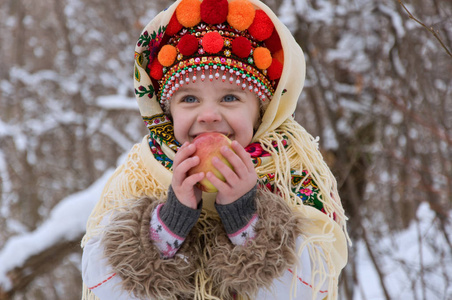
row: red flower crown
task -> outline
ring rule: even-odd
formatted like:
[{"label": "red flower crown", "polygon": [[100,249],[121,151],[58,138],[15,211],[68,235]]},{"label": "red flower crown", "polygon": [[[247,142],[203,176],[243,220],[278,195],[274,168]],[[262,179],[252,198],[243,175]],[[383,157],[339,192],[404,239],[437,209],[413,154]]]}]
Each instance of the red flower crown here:
[{"label": "red flower crown", "polygon": [[151,78],[157,81],[157,97],[162,105],[183,85],[198,80],[198,74],[203,82],[207,77],[211,81],[221,77],[222,81],[228,81],[255,92],[264,102],[266,98],[271,99],[282,72],[283,64],[283,53],[281,43],[278,35],[271,20],[264,11],[257,9],[247,0],[234,0],[230,2],[226,0],[181,0],[166,28],[165,37],[166,42],[162,43],[156,58],[150,58],[148,67],[148,71]]}]

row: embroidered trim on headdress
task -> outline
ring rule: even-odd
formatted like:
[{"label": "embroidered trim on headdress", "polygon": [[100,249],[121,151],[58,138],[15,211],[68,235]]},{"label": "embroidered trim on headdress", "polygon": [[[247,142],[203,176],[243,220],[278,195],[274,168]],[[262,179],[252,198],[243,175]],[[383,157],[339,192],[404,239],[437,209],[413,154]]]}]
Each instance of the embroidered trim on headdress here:
[{"label": "embroidered trim on headdress", "polygon": [[162,108],[167,107],[166,103],[181,86],[197,80],[199,76],[202,81],[206,79],[228,81],[254,92],[263,101],[272,97],[282,72],[283,53],[279,37],[270,18],[261,10],[257,9],[249,2],[245,0],[237,0],[229,2],[225,0],[181,0],[166,28],[164,36],[154,34],[153,39],[149,40],[149,33],[138,41],[144,45],[143,41],[149,45],[149,50],[142,53],[147,57],[147,71],[151,78],[155,80],[154,89],[158,100]]},{"label": "embroidered trim on headdress", "polygon": [[160,82],[160,92],[159,96],[161,105],[164,105],[177,90],[182,86],[191,82],[196,83],[198,72],[201,72],[200,78],[203,82],[206,78],[206,73],[208,73],[207,78],[211,81],[219,79],[221,74],[221,79],[224,83],[227,78],[230,83],[235,83],[244,90],[247,88],[257,94],[262,101],[265,101],[266,97],[270,99],[274,92],[274,89],[266,77],[261,73],[256,71],[251,66],[230,58],[218,57],[196,57],[180,63],[174,66],[168,71]]}]

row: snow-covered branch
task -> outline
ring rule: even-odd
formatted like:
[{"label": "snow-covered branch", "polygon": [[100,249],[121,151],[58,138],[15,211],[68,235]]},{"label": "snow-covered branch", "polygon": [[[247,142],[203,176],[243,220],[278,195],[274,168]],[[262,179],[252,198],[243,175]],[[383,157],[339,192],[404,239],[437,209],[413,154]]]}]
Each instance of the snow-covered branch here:
[{"label": "snow-covered branch", "polygon": [[101,194],[102,190],[113,171],[109,170],[95,182],[90,187],[83,191],[71,195],[62,200],[52,211],[50,217],[40,226],[33,232],[11,237],[0,251],[0,299],[2,299],[2,295],[9,295],[31,281],[36,275],[54,265],[67,254],[76,250],[85,231],[86,222],[90,213]]}]

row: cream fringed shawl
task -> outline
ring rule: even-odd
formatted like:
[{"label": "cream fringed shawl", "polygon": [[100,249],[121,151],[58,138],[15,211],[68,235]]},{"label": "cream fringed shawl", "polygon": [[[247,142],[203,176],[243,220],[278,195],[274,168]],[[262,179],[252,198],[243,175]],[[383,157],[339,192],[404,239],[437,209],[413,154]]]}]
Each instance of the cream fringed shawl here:
[{"label": "cream fringed shawl", "polygon": [[[347,260],[347,244],[345,223],[346,219],[337,193],[336,182],[328,167],[323,160],[317,146],[317,142],[295,121],[289,119],[276,130],[261,137],[259,141],[267,151],[272,154],[271,159],[255,169],[260,176],[270,173],[275,173],[275,184],[282,196],[292,208],[311,222],[306,225],[303,244],[298,250],[300,254],[305,249],[309,249],[313,270],[312,282],[319,282],[313,288],[319,290],[324,282],[328,282],[329,299],[337,299],[337,291],[338,277]],[[129,154],[124,164],[120,166],[112,176],[104,189],[102,197],[91,214],[87,227],[87,231],[82,244],[84,245],[91,236],[99,234],[100,227],[99,223],[105,214],[114,209],[126,208],[128,200],[145,195],[158,198],[165,197],[167,189],[171,181],[171,173],[155,160],[150,150],[146,136],[140,144],[135,145]],[[326,213],[321,212],[313,207],[299,204],[299,198],[292,192],[287,183],[290,178],[290,169],[295,170],[307,170],[321,191],[323,204]],[[218,299],[205,292],[208,288],[201,269],[198,275],[198,299]],[[277,154],[271,143],[282,140],[282,136],[289,137],[289,148],[281,147]],[[85,286],[83,299],[98,299]],[[212,201],[206,201],[205,213],[210,214],[214,213]],[[292,286],[295,287],[296,275]],[[294,289],[292,295],[297,295]],[[209,195],[204,193],[203,198]],[[333,213],[336,220],[333,220]]]}]

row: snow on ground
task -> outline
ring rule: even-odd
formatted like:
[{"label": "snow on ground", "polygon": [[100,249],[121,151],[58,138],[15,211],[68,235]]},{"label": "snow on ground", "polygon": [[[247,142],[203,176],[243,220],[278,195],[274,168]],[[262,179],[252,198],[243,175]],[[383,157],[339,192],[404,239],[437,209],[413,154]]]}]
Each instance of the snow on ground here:
[{"label": "snow on ground", "polygon": [[72,240],[85,232],[86,222],[94,206],[100,197],[102,190],[114,170],[108,170],[105,174],[85,190],[71,195],[62,200],[52,211],[48,219],[39,227],[35,231],[10,238],[1,250],[0,255],[0,285],[6,290],[11,289],[11,284],[7,276],[7,272],[24,263],[27,259],[52,245],[64,240]]},{"label": "snow on ground", "polygon": [[[380,267],[385,277],[385,285],[392,299],[452,299],[452,289],[451,282],[446,279],[452,277],[452,251],[446,241],[445,237],[438,228],[434,213],[427,203],[422,203],[418,209],[417,214],[418,221],[413,221],[407,230],[401,232],[373,242],[373,252],[379,253]],[[385,299],[377,273],[363,242],[356,243],[358,258],[357,269],[359,285],[356,289],[355,300],[376,300]],[[449,241],[452,237],[452,230],[448,230]],[[452,221],[452,212],[448,218]]]}]

